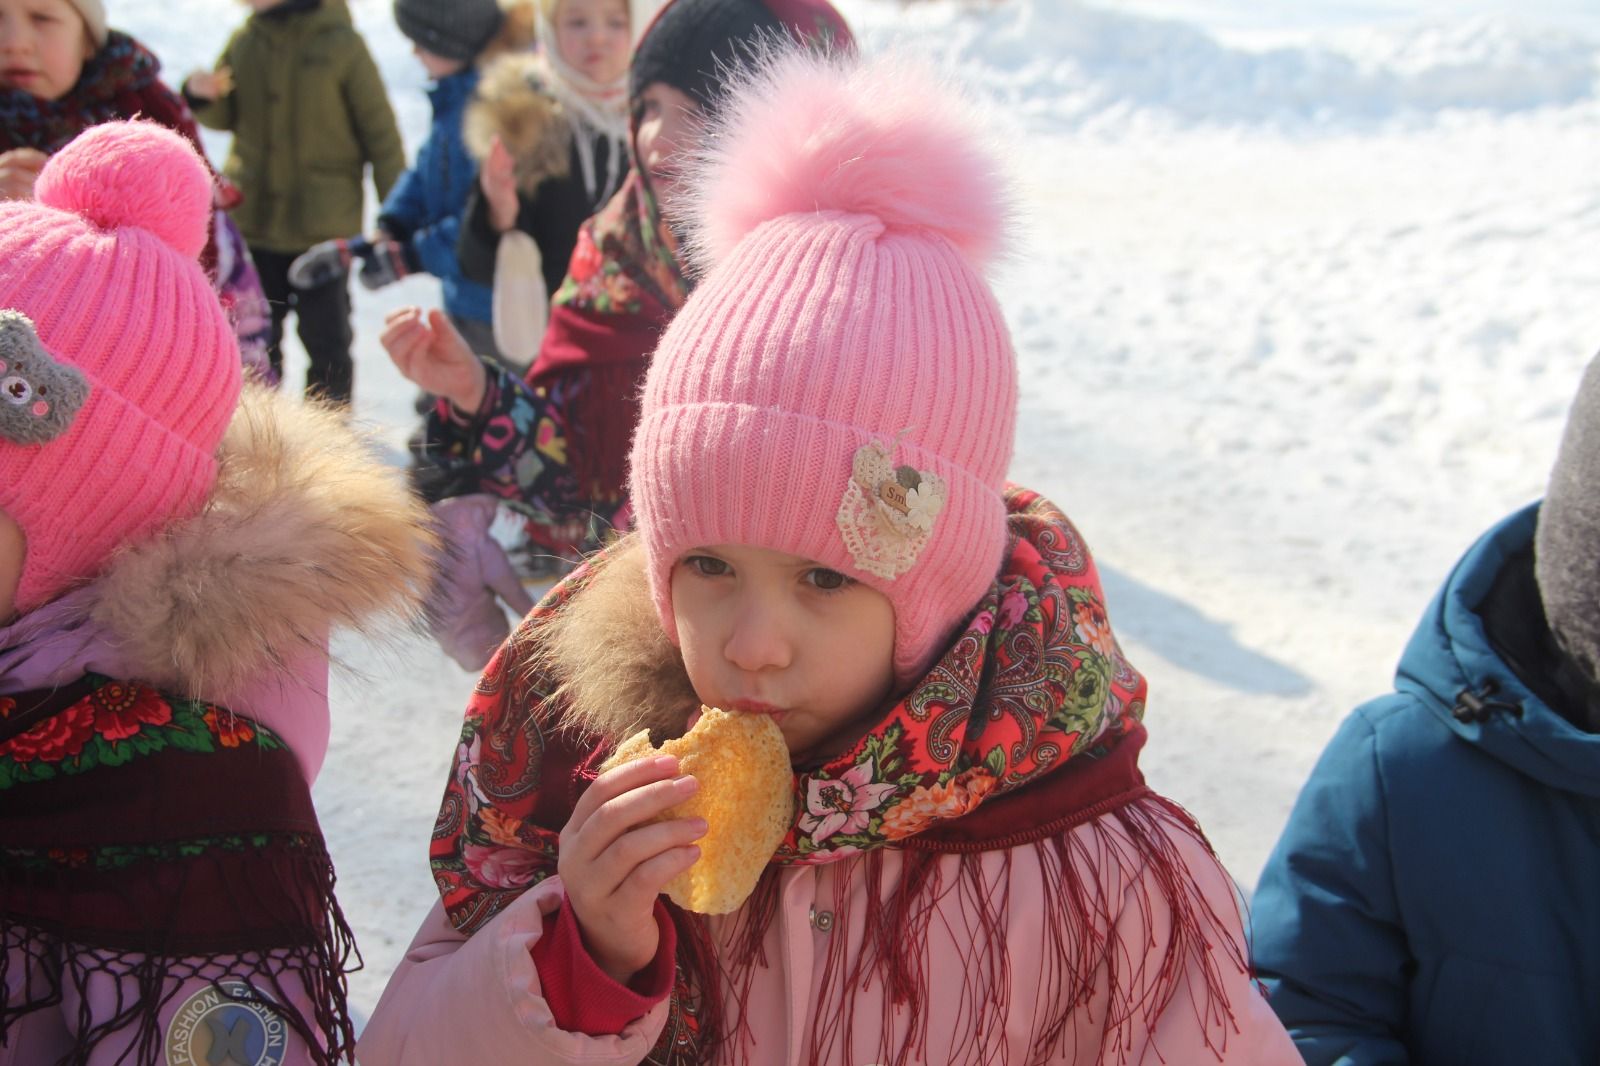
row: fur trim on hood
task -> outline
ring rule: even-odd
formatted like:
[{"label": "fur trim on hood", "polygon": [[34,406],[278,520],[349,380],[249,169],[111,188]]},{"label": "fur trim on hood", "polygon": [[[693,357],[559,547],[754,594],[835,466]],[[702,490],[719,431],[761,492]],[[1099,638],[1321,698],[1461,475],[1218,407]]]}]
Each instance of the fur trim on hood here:
[{"label": "fur trim on hood", "polygon": [[516,184],[520,192],[530,196],[544,179],[565,177],[571,169],[572,127],[562,105],[545,89],[547,75],[537,54],[515,53],[502,56],[486,65],[463,121],[463,139],[470,155],[480,163],[487,155],[495,136],[499,136],[514,160]]},{"label": "fur trim on hood", "polygon": [[117,637],[144,680],[191,694],[232,690],[309,648],[323,650],[332,627],[372,627],[387,616],[414,622],[431,576],[435,541],[426,507],[413,495],[402,472],[379,461],[368,444],[335,410],[280,396],[262,387],[248,386],[219,450],[219,476],[206,507],[197,515],[115,555],[95,585],[92,619]]},{"label": "fur trim on hood", "polygon": [[655,742],[684,734],[689,715],[700,706],[678,649],[664,633],[650,594],[643,542],[631,533],[607,548],[584,589],[535,631],[524,626],[513,635],[507,652],[514,661],[527,662],[561,682],[553,697],[565,703],[563,724],[582,734],[597,734],[615,743],[646,727]]}]

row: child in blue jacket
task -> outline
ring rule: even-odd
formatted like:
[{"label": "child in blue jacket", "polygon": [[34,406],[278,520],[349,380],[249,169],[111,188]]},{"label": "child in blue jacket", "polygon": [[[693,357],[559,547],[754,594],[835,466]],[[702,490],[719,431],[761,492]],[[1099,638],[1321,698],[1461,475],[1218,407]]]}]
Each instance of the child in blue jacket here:
[{"label": "child in blue jacket", "polygon": [[1600,361],[1595,360],[1581,383],[1545,499],[1505,519],[1474,545],[1449,576],[1401,659],[1394,692],[1358,707],[1323,752],[1265,869],[1254,903],[1254,961],[1270,989],[1270,1000],[1308,1064],[1478,1066],[1515,1063],[1585,1066],[1600,1062],[1600,689]]},{"label": "child in blue jacket", "polygon": [[433,82],[427,91],[433,110],[432,125],[410,168],[399,178],[380,208],[376,234],[323,242],[300,256],[290,275],[296,287],[311,288],[343,275],[359,259],[358,276],[366,287],[376,289],[420,270],[440,278],[445,313],[477,352],[494,355],[490,287],[465,277],[457,260],[456,247],[466,203],[477,176],[477,164],[464,147],[462,119],[479,81],[481,63],[503,53],[533,46],[533,4],[524,0],[503,6],[496,0],[395,0],[394,14],[398,27],[413,43],[413,51]]}]

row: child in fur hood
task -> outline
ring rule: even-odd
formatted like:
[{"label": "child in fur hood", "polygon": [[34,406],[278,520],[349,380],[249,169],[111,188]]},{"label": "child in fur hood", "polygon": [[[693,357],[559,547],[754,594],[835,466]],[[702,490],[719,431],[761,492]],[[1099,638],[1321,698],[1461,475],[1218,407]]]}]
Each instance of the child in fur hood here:
[{"label": "child in fur hood", "polygon": [[333,412],[295,404],[242,380],[236,339],[195,258],[206,241],[212,183],[186,140],[154,124],[113,122],[90,128],[49,160],[38,176],[35,202],[0,203],[0,801],[0,1064],[239,1062],[324,1065],[349,1059],[354,1041],[343,976],[357,963],[309,791],[328,747],[327,640],[331,628],[411,611],[430,570],[431,534],[401,475],[381,465]]},{"label": "child in fur hood", "polygon": [[466,144],[480,165],[456,250],[463,273],[494,288],[496,340],[512,364],[525,369],[536,353],[548,314],[548,301],[563,281],[580,226],[616,193],[628,171],[628,69],[632,46],[661,0],[536,0],[538,48],[536,53],[505,56],[487,69],[466,115]]},{"label": "child in fur hood", "polygon": [[[428,857],[440,894],[363,1034],[362,1061],[387,1066],[465,1063],[1035,1064],[1298,1063],[1294,1048],[1251,978],[1233,886],[1190,816],[1146,786],[1138,767],[1147,687],[1114,640],[1093,559],[1070,521],[1039,495],[1006,483],[1018,399],[1014,348],[983,271],[1000,251],[1007,201],[983,120],[957,95],[914,67],[801,54],[774,56],[728,100],[697,183],[692,234],[700,280],[653,354],[629,461],[637,530],[572,573],[502,647],[472,695]],[[703,786],[665,755],[598,772],[610,749],[642,727],[661,739],[682,734],[702,704],[774,720],[794,767],[792,820],[752,895],[729,915],[692,916],[664,902],[662,887],[695,863],[706,822],[670,813]]]}]

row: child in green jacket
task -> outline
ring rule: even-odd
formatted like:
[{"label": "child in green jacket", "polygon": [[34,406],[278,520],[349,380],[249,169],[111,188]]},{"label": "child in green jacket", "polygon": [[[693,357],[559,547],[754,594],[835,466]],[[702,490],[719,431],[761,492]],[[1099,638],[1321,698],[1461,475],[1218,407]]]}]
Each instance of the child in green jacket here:
[{"label": "child in green jacket", "polygon": [[343,0],[246,0],[254,11],[229,40],[213,71],[194,73],[183,86],[201,124],[234,133],[224,173],[242,189],[245,199],[234,215],[250,247],[272,308],[271,361],[280,373],[283,322],[292,307],[298,315],[298,332],[310,359],[306,389],[342,403],[350,402],[353,380],[349,292],[344,278],[307,290],[295,290],[287,280],[288,264],[315,243],[359,231],[363,220],[363,176],[369,163],[379,197],[385,196],[406,166],[402,143],[380,74]]}]

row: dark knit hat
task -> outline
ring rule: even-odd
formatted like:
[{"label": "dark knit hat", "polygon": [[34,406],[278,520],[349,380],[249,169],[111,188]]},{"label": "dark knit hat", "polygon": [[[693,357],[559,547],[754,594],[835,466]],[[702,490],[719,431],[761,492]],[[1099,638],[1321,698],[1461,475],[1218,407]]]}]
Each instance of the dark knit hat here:
[{"label": "dark knit hat", "polygon": [[854,41],[842,16],[825,0],[673,0],[662,9],[639,42],[630,65],[630,94],[635,100],[648,85],[659,81],[690,96],[709,112],[713,111],[731,70],[751,58],[762,40],[786,36],[826,48],[850,49]]},{"label": "dark knit hat", "polygon": [[1588,364],[1573,402],[1537,524],[1535,542],[1535,574],[1549,627],[1564,650],[1578,662],[1591,681],[1600,682],[1600,355]]},{"label": "dark knit hat", "polygon": [[395,0],[393,9],[396,23],[403,34],[418,46],[443,58],[465,62],[475,59],[499,30],[504,20],[504,14],[497,0]]}]

